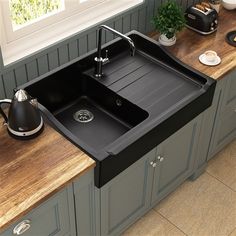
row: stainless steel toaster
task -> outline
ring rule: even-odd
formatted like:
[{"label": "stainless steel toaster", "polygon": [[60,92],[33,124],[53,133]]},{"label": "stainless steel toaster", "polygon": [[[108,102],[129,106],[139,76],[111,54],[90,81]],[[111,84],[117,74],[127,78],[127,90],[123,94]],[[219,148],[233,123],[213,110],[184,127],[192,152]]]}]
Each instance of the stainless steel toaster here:
[{"label": "stainless steel toaster", "polygon": [[188,8],[187,9],[185,12],[186,26],[191,29],[201,34],[206,35],[210,34],[216,31],[217,30],[218,22],[218,14],[215,9],[204,7],[203,7],[200,9],[195,6],[192,6]]}]

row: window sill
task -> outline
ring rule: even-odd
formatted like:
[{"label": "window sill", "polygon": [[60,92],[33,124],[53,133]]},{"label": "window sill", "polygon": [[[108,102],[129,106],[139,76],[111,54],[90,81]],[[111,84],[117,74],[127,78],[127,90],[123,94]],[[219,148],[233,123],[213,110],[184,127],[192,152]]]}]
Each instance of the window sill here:
[{"label": "window sill", "polygon": [[[139,5],[145,2],[142,0],[124,0],[114,1],[110,0],[102,4],[98,7],[97,5],[96,9],[90,9],[78,14],[73,15],[55,24],[52,24],[41,30],[16,40],[15,41],[2,46],[2,51],[4,66],[6,66],[16,62],[23,58],[24,58],[37,52],[53,45],[57,43],[83,31],[84,30],[89,28],[121,13]],[[96,10],[96,15],[94,18],[94,11],[92,10]]]}]

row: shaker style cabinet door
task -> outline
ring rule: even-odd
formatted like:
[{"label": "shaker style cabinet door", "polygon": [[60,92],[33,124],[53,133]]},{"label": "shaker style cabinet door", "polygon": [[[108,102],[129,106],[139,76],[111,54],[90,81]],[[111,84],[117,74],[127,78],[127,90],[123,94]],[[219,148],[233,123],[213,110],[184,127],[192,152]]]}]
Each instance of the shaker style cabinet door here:
[{"label": "shaker style cabinet door", "polygon": [[226,145],[236,138],[236,69],[225,76],[220,82],[225,84],[224,85],[222,91],[222,97],[220,102],[219,103],[218,111],[216,115],[215,122],[215,124],[212,136],[212,140],[210,148],[210,155],[208,156],[212,157],[218,152]]},{"label": "shaker style cabinet door", "polygon": [[12,225],[9,229],[3,232],[0,236],[17,236],[15,235],[30,236],[72,236],[76,235],[75,224],[74,212],[73,197],[72,186],[70,186],[61,191],[42,204],[38,207],[34,209],[20,220],[16,223]]},{"label": "shaker style cabinet door", "polygon": [[199,124],[202,116],[199,116],[193,120],[186,125],[160,144],[157,148],[156,159],[156,166],[154,174],[153,188],[151,204],[155,204],[162,199],[176,188],[186,179],[190,176],[193,172],[195,161],[195,155],[198,141],[199,133]]},{"label": "shaker style cabinet door", "polygon": [[101,235],[114,235],[118,234],[125,229],[132,223],[141,216],[142,216],[144,212],[150,205],[151,187],[154,167],[152,166],[155,158],[155,148],[143,157],[128,168],[101,188]]}]

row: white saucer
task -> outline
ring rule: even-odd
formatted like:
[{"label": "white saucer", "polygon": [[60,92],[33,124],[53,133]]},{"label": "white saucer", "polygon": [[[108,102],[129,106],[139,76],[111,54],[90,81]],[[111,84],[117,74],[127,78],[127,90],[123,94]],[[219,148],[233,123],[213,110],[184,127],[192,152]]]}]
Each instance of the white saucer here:
[{"label": "white saucer", "polygon": [[211,62],[207,61],[205,57],[205,54],[201,54],[199,57],[199,60],[202,64],[210,66],[215,66],[221,63],[221,58],[218,56],[216,56],[215,60]]}]

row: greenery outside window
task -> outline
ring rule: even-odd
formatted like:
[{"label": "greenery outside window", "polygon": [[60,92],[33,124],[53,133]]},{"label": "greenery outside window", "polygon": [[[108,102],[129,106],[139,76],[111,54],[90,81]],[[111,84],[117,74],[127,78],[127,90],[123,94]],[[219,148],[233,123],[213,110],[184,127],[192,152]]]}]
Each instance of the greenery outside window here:
[{"label": "greenery outside window", "polygon": [[16,30],[27,25],[28,24],[32,23],[50,15],[55,14],[65,9],[64,2],[64,0],[43,0],[45,1],[39,0],[10,0],[9,3],[10,14],[12,23],[13,29]]},{"label": "greenery outside window", "polygon": [[25,36],[26,35],[41,29],[46,25],[50,24],[54,24],[60,20],[82,11],[88,9],[106,1],[107,0],[5,0],[2,2],[3,16],[4,26],[6,34],[5,41],[7,43]]}]

